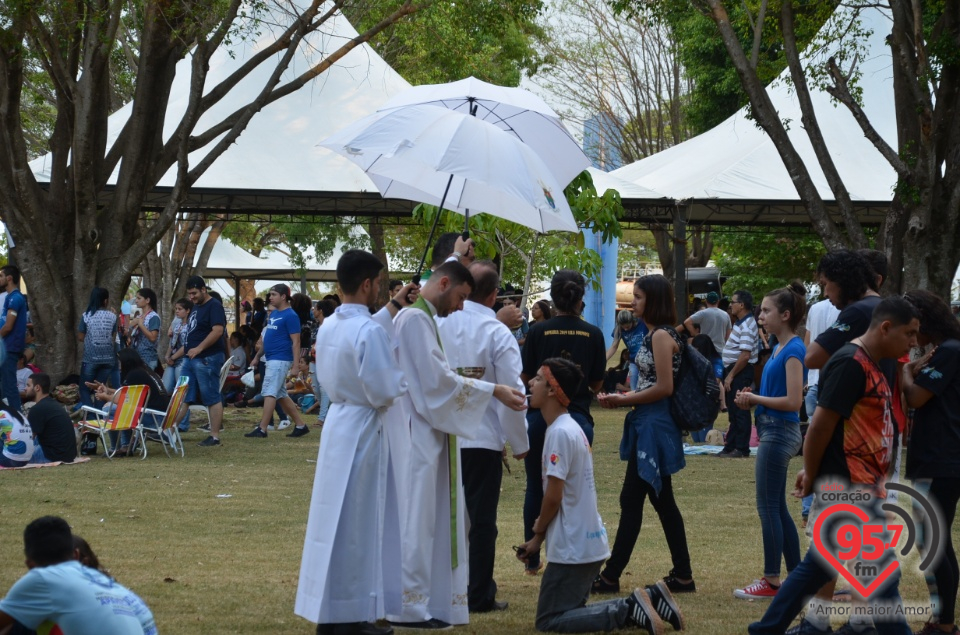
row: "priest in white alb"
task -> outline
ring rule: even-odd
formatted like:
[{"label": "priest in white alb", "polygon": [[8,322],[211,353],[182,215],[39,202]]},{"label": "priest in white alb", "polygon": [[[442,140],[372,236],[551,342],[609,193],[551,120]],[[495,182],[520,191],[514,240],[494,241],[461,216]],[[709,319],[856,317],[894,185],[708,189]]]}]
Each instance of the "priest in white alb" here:
[{"label": "priest in white alb", "polygon": [[460,376],[448,364],[443,348],[450,346],[471,346],[471,341],[442,342],[435,319],[461,309],[474,283],[470,272],[457,261],[449,261],[434,270],[415,303],[398,314],[394,322],[399,362],[410,388],[397,405],[409,424],[389,428],[390,462],[395,485],[387,491],[396,494],[401,524],[401,582],[402,611],[386,616],[394,626],[430,630],[446,629],[452,624],[465,624],[469,622],[467,600],[468,564],[465,535],[466,521],[456,436],[474,437],[491,397],[516,411],[525,409],[525,395],[517,388]]},{"label": "priest in white alb", "polygon": [[[469,562],[468,603],[469,613],[507,610],[508,603],[497,599],[498,588],[494,578],[498,511],[507,441],[515,459],[523,459],[530,449],[524,412],[512,410],[492,399],[486,408],[473,440],[459,438],[460,462],[468,524],[467,530]],[[482,373],[481,379],[525,389],[520,378],[522,368],[521,353],[517,340],[511,330],[498,320],[493,309],[497,301],[500,279],[497,266],[490,260],[474,262],[468,267],[474,278],[474,287],[462,310],[437,320],[443,342],[470,342],[469,346],[449,346],[444,349],[451,368],[473,368],[475,373]]]},{"label": "priest in white alb", "polygon": [[373,623],[399,606],[399,594],[392,603],[385,599],[382,548],[385,533],[395,536],[399,531],[399,515],[386,513],[387,451],[383,428],[388,409],[408,388],[396,359],[392,337],[381,324],[392,330],[391,315],[409,301],[407,286],[373,319],[369,308],[378,297],[381,261],[370,253],[353,249],[343,254],[337,265],[337,276],[344,302],[318,331],[316,345],[317,373],[331,400],[318,457],[295,606],[296,614],[318,624],[317,635],[386,635],[393,630]]}]

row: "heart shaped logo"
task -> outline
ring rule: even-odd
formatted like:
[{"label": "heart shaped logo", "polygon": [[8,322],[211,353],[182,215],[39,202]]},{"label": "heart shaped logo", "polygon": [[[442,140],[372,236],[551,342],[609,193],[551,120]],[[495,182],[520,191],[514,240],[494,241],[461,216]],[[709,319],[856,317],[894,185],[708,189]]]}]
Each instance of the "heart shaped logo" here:
[{"label": "heart shaped logo", "polygon": [[[883,551],[892,548],[896,543],[886,544],[878,537],[873,536],[873,532],[868,530],[878,528],[878,525],[865,525],[871,518],[865,511],[851,504],[842,503],[832,505],[819,514],[814,525],[813,536],[815,547],[823,558],[864,598],[868,598],[899,568],[899,562],[895,559],[887,564],[883,570],[879,571],[879,565],[865,565],[859,573],[861,578],[872,574],[876,576],[869,585],[864,585],[859,578],[849,571],[841,560],[854,560],[860,553],[864,534],[868,537],[868,544],[872,549],[871,555],[864,557],[870,560],[880,560]],[[823,539],[823,526],[829,518],[837,513],[847,513],[859,519],[859,524],[852,520],[838,528],[836,553]],[[855,566],[860,567],[862,561],[858,560]],[[844,539],[839,539],[842,534]]]}]

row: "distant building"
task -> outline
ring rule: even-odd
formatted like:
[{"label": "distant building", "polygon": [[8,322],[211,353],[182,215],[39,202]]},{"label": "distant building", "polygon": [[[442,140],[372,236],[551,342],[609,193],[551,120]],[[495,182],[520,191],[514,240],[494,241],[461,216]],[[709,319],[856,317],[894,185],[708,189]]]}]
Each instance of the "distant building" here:
[{"label": "distant building", "polygon": [[609,113],[600,113],[592,116],[584,121],[584,132],[583,149],[585,153],[591,160],[595,168],[608,172],[621,167],[623,163],[619,150],[620,132],[620,125],[615,116]]}]

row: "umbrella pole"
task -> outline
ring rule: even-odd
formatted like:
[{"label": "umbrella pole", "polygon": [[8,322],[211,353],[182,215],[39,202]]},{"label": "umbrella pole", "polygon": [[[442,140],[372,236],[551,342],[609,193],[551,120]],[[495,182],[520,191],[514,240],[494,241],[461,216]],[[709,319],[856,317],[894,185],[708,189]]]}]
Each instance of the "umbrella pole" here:
[{"label": "umbrella pole", "polygon": [[419,285],[421,276],[425,262],[426,256],[432,242],[439,219],[442,213],[446,198],[452,183],[453,176],[451,173],[442,198],[423,253],[416,273],[412,280],[413,283]]},{"label": "umbrella pole", "polygon": [[462,236],[465,241],[469,238],[469,220],[470,216],[469,209],[465,209],[465,217],[464,230]]}]

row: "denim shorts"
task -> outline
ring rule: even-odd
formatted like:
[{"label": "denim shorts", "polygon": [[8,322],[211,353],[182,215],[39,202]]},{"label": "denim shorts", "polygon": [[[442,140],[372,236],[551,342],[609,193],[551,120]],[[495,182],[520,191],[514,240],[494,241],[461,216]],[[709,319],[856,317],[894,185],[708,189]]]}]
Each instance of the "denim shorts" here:
[{"label": "denim shorts", "polygon": [[[208,407],[221,403],[219,372],[225,361],[225,355],[222,351],[205,357],[199,357],[192,359],[187,358],[181,369],[181,376],[189,377],[189,387],[187,401],[193,403],[199,402]],[[196,398],[199,390],[199,399]]]},{"label": "denim shorts", "polygon": [[278,360],[266,360],[261,393],[264,397],[274,397],[279,400],[288,396],[285,384],[287,376],[292,366],[292,361]]}]

